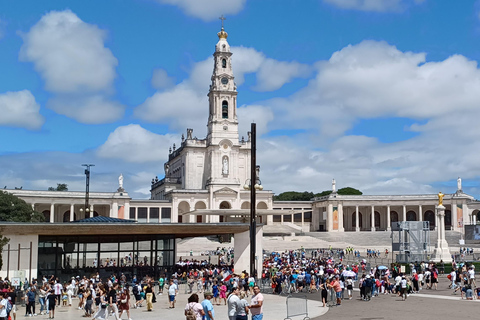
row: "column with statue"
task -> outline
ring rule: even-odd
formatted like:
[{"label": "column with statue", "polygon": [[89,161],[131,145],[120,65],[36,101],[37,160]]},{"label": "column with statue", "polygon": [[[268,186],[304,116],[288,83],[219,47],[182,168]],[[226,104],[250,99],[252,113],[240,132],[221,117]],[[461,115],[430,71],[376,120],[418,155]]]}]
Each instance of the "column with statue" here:
[{"label": "column with statue", "polygon": [[444,194],[441,192],[439,192],[438,197],[439,202],[435,209],[436,209],[436,218],[437,236],[437,240],[433,254],[433,261],[438,262],[442,260],[445,262],[451,260],[451,256],[447,241],[445,239],[445,220],[444,222],[445,214],[445,208],[443,205],[443,200]]}]

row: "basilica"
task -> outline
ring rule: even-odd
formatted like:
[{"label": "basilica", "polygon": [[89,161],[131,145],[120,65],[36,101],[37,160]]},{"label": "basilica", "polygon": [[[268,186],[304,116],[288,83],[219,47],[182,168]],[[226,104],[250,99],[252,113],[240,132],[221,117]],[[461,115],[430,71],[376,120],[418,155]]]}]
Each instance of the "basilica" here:
[{"label": "basilica", "polygon": [[[168,150],[168,160],[164,164],[164,176],[161,180],[156,177],[151,181],[151,196],[149,200],[131,198],[121,182],[118,188],[112,192],[89,192],[89,208],[85,208],[85,193],[68,191],[6,190],[31,204],[33,209],[44,214],[46,222],[54,223],[76,221],[96,216],[135,220],[139,223],[207,223],[246,222],[250,209],[250,191],[244,188],[250,184],[251,164],[251,132],[241,135],[238,131],[237,106],[237,89],[234,73],[234,59],[227,39],[228,35],[222,26],[213,55],[213,69],[208,97],[209,103],[205,115],[208,130],[205,138],[197,138],[189,127],[180,141]],[[293,231],[310,232],[320,231],[333,232],[388,231],[393,221],[429,221],[431,228],[435,228],[434,211],[438,200],[436,194],[390,195],[364,195],[356,196],[338,195],[333,181],[331,195],[306,201],[273,201],[273,192],[269,190],[256,190],[257,222],[274,230],[276,226],[286,226]],[[475,224],[480,216],[480,204],[471,196],[463,192],[460,178],[456,193],[445,195],[444,202],[446,207],[445,226],[448,230],[463,231],[463,224]],[[257,176],[261,174],[258,165]]]}]

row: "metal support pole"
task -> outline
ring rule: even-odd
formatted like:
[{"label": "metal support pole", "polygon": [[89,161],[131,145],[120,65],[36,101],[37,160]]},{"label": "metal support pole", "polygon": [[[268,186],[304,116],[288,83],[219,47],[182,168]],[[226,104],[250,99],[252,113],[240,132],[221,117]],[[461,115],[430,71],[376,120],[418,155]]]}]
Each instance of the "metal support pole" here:
[{"label": "metal support pole", "polygon": [[21,245],[19,242],[18,247],[18,266],[17,270],[20,270],[20,259],[21,249]]},{"label": "metal support pole", "polygon": [[31,241],[30,244],[30,253],[29,270],[29,281],[31,281],[33,279],[32,274],[32,261],[33,255],[32,257],[33,249],[33,245]]},{"label": "metal support pole", "polygon": [[8,244],[7,249],[7,277],[10,281],[9,273],[10,265],[10,244]]},{"label": "metal support pole", "polygon": [[250,222],[250,276],[256,279],[255,257],[256,249],[256,193],[255,186],[257,178],[256,175],[256,124],[252,122],[251,127],[251,168],[250,191],[250,213],[251,217]]},{"label": "metal support pole", "polygon": [[89,190],[90,172],[90,167],[95,166],[94,164],[83,164],[81,165],[86,167],[85,171],[86,177],[86,187],[85,204],[85,214],[89,208]]}]

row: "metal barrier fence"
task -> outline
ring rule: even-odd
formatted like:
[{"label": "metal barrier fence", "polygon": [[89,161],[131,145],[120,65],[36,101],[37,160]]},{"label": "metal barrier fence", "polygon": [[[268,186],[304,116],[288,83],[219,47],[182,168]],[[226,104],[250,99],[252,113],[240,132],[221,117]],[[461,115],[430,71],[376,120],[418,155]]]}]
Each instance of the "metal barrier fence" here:
[{"label": "metal barrier fence", "polygon": [[290,317],[303,316],[304,316],[303,320],[310,319],[308,315],[307,296],[305,295],[296,295],[294,296],[288,296],[286,300],[287,311],[287,315],[285,319],[283,320],[291,319],[289,320],[293,319]]}]

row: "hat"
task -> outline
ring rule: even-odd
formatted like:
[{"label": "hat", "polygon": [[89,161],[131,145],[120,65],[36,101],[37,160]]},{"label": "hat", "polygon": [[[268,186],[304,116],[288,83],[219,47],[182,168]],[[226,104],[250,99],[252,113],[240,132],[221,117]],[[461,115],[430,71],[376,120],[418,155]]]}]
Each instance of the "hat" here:
[{"label": "hat", "polygon": [[370,275],[367,275],[366,278],[370,278]]},{"label": "hat", "polygon": [[213,293],[209,291],[207,291],[203,294],[206,296],[213,296]]}]

